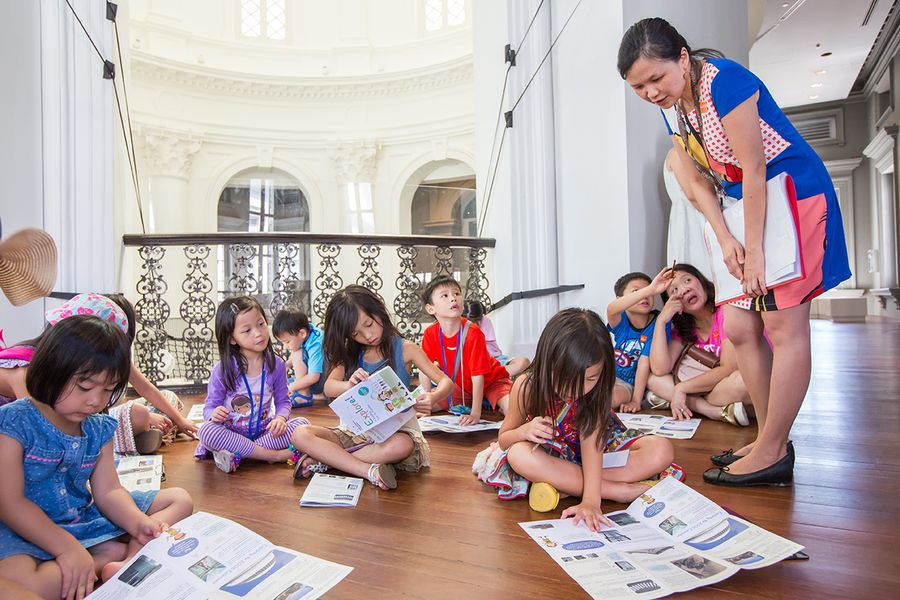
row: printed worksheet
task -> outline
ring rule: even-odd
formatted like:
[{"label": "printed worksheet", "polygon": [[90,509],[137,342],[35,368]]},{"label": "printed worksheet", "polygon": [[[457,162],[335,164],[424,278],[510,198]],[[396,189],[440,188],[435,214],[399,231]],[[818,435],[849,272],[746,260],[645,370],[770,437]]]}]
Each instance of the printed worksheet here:
[{"label": "printed worksheet", "polygon": [[172,526],[159,537],[146,545],[117,573],[88,597],[92,600],[126,600],[152,598],[187,600],[211,600],[243,598],[268,598],[280,600],[299,598],[309,600],[320,597],[347,576],[352,568],[274,545],[255,533],[232,521],[208,513],[198,512]]},{"label": "printed worksheet", "polygon": [[136,456],[122,456],[115,458],[115,465],[121,486],[130,491],[146,491],[159,490],[164,472],[162,455],[138,455]]},{"label": "printed worksheet", "polygon": [[618,413],[616,414],[626,427],[640,431],[646,434],[651,434],[674,439],[689,439],[693,437],[701,423],[701,418],[693,418],[679,421],[670,416],[655,414],[644,414]]},{"label": "printed worksheet", "polygon": [[576,526],[571,518],[520,523],[526,534],[542,547],[592,598],[611,600],[639,597],[658,598],[722,581],[742,569],[756,569],[778,563],[804,547],[731,515],[722,508],[674,478],[665,478],[632,503],[627,510],[606,514],[614,525],[592,533],[583,523]]},{"label": "printed worksheet", "polygon": [[459,425],[459,415],[436,415],[426,416],[419,418],[419,424],[423,432],[466,433],[489,430],[498,430],[502,425],[502,421],[496,422],[495,421],[481,420],[477,423],[470,425]]},{"label": "printed worksheet", "polygon": [[315,473],[309,482],[303,495],[300,500],[300,506],[307,507],[325,507],[329,506],[346,507],[356,506],[358,502],[363,485],[363,480],[358,478],[319,473]]}]

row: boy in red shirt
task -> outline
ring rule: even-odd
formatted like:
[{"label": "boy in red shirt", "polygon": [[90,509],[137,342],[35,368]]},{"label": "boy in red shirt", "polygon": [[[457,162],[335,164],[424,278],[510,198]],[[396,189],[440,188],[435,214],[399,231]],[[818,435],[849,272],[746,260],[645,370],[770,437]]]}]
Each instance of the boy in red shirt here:
[{"label": "boy in red shirt", "polygon": [[[461,317],[464,301],[459,283],[449,276],[438,276],[427,285],[422,296],[426,311],[438,321],[427,328],[423,336],[422,347],[429,359],[435,362],[454,382],[454,390],[449,398],[442,400],[436,408],[462,412],[459,423],[465,425],[479,423],[482,411],[482,401],[487,400],[493,410],[499,408],[505,415],[511,384],[508,372],[487,350],[485,336],[478,326]],[[423,387],[430,390],[430,382],[423,380]],[[453,409],[457,405],[464,409]]]}]

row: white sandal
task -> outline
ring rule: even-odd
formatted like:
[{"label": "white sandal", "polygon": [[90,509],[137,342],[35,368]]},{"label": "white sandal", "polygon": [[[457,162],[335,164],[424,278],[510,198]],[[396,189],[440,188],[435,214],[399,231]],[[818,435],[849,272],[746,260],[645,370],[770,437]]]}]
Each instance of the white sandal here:
[{"label": "white sandal", "polygon": [[397,488],[396,475],[396,471],[393,465],[389,464],[381,464],[373,463],[369,468],[367,475],[368,481],[377,487],[391,490]]}]

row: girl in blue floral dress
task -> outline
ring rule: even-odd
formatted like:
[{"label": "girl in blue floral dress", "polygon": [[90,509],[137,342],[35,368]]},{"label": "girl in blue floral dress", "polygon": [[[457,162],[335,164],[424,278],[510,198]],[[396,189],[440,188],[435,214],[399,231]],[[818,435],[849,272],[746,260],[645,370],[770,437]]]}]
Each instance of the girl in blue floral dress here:
[{"label": "girl in blue floral dress", "polygon": [[9,579],[45,598],[82,598],[92,591],[96,578],[112,576],[141,546],[192,512],[192,500],[185,490],[172,488],[156,492],[127,492],[120,484],[114,467],[113,442],[116,420],[100,413],[127,383],[130,366],[129,341],[117,327],[94,316],[80,315],[67,318],[49,330],[36,347],[25,381],[31,396],[0,407],[0,470],[6,478],[0,492],[0,577]]}]

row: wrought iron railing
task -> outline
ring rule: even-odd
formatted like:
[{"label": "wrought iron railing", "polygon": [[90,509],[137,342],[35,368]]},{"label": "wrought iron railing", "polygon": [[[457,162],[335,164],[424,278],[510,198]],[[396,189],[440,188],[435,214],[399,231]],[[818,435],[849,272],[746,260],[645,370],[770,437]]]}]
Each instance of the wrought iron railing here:
[{"label": "wrought iron railing", "polygon": [[[424,313],[419,294],[426,281],[439,274],[455,275],[461,283],[466,298],[480,300],[490,309],[489,281],[486,270],[487,250],[495,246],[494,239],[436,236],[331,234],[281,232],[269,233],[152,234],[123,236],[124,247],[136,248],[139,265],[133,263],[135,256],[127,253],[122,272],[135,274],[137,330],[134,347],[136,363],[151,381],[187,385],[206,382],[215,359],[214,316],[217,305],[225,296],[255,295],[270,315],[287,306],[304,309],[313,321],[321,325],[328,303],[337,291],[354,282],[380,294],[395,316],[395,324],[402,335],[417,342],[430,319]],[[178,288],[169,287],[173,281],[181,281]],[[395,253],[382,252],[393,246]],[[393,282],[393,286],[385,287],[385,280]]]}]

